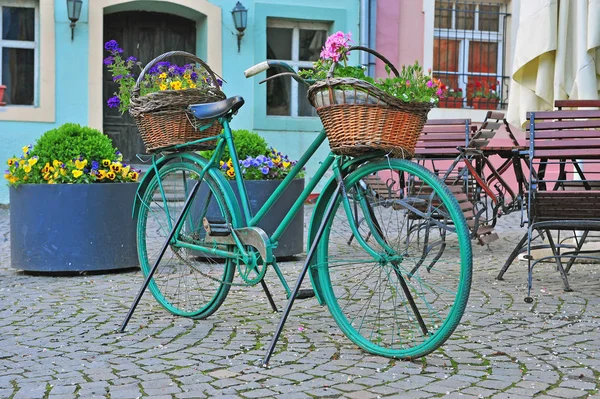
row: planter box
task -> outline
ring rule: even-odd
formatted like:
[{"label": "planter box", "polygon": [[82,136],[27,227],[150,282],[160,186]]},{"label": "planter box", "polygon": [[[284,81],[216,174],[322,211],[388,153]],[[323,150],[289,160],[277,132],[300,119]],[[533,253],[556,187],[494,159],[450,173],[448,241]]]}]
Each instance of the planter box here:
[{"label": "planter box", "polygon": [[[261,228],[270,236],[279,226],[290,208],[303,191],[304,187],[304,179],[295,179],[269,211],[263,218],[257,226]],[[290,257],[303,252],[304,248],[304,209],[303,205],[286,230],[281,236],[278,243],[278,247],[273,250],[274,255],[280,259]],[[245,182],[252,214],[256,214],[261,207],[272,194],[279,185],[281,181],[277,180],[249,180]],[[208,212],[209,220],[211,217],[215,219],[220,215],[216,203],[209,204]],[[229,181],[239,203],[241,204],[239,194],[236,183],[233,179]],[[201,188],[197,195],[203,198],[208,194],[208,189]]]},{"label": "planter box", "polygon": [[477,98],[473,98],[472,101],[473,107],[474,109],[487,110],[496,110],[498,106],[498,99]]},{"label": "planter box", "polygon": [[463,98],[443,98],[445,99],[440,99],[438,106],[440,108],[462,108],[463,106]]},{"label": "planter box", "polygon": [[10,202],[11,266],[16,269],[27,271],[56,273],[110,270],[139,267],[136,242],[136,221],[131,218],[132,206],[138,183],[116,183],[114,184],[25,184],[9,190]]}]

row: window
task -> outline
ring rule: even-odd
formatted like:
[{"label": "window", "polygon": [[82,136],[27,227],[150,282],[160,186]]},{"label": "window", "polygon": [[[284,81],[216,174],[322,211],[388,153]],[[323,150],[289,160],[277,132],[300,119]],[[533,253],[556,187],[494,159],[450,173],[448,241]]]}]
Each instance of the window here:
[{"label": "window", "polygon": [[36,3],[24,1],[0,1],[0,82],[7,87],[4,96],[4,101],[10,105],[35,105],[37,92],[38,48],[37,44],[39,35],[38,28],[38,9]]},{"label": "window", "polygon": [[[328,34],[328,24],[303,22],[269,18],[267,22],[267,59],[283,61],[292,66],[296,71],[311,68],[314,61],[317,61]],[[307,100],[307,87],[297,83],[290,76],[273,79],[267,82],[267,115],[272,116],[315,117],[317,113]],[[267,71],[267,78],[283,71],[274,68]]]},{"label": "window", "polygon": [[444,1],[436,0],[435,4],[433,74],[442,80],[447,86],[456,90],[461,89],[466,95],[464,106],[471,106],[473,92],[481,86],[494,89],[500,97],[500,104],[502,108],[506,106],[507,91],[509,80],[508,76],[504,76],[504,55],[506,18],[510,15],[505,12],[505,4],[500,2],[483,4],[475,2],[451,1]]}]

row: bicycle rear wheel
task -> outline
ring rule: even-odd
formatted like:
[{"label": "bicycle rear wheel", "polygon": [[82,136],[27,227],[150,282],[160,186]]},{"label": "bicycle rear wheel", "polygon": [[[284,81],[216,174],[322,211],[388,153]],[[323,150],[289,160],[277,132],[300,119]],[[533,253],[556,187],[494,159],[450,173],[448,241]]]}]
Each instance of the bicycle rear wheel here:
[{"label": "bicycle rear wheel", "polygon": [[348,202],[338,195],[333,213],[327,222],[325,233],[319,244],[317,262],[319,281],[326,302],[337,324],[349,339],[368,352],[394,358],[417,358],[433,351],[445,342],[459,323],[468,300],[472,270],[472,255],[468,229],[458,204],[447,188],[438,178],[416,163],[404,160],[387,160],[363,165],[344,179]]},{"label": "bicycle rear wheel", "polygon": [[[175,235],[162,258],[149,284],[149,288],[156,300],[171,313],[181,316],[195,318],[205,318],[215,312],[224,301],[229,291],[235,268],[231,259],[218,258],[190,248],[190,244],[203,246],[205,234],[202,222],[205,215],[231,224],[231,214],[224,199],[224,194],[217,183],[207,173],[200,183],[201,187],[193,200],[182,224],[181,230]],[[168,163],[159,170],[159,175],[152,178],[142,198],[137,227],[138,255],[143,275],[147,276],[159,255],[161,249],[182,210],[187,195],[198,181],[202,169],[199,165],[189,162]],[[218,246],[219,249],[232,250],[227,246]],[[164,199],[159,184],[159,177],[162,184]]]}]

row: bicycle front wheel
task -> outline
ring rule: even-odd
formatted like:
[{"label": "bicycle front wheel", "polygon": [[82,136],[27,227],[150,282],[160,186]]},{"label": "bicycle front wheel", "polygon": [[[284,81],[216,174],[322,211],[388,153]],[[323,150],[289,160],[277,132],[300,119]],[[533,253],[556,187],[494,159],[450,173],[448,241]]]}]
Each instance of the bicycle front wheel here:
[{"label": "bicycle front wheel", "polygon": [[[185,216],[180,229],[170,242],[149,284],[149,288],[156,300],[171,313],[181,316],[195,318],[205,318],[215,312],[224,301],[229,291],[234,272],[232,259],[218,258],[192,248],[192,246],[204,246],[205,233],[202,222],[204,216],[227,223],[231,223],[231,214],[224,199],[224,195],[217,182],[206,174],[200,182],[201,185]],[[174,162],[161,167],[158,174],[153,177],[143,195],[139,213],[137,235],[139,260],[143,274],[147,276],[155,263],[166,240],[182,210],[188,194],[199,180],[201,169],[199,165],[189,162]],[[232,250],[227,246],[219,246],[219,249]]]},{"label": "bicycle front wheel", "polygon": [[458,203],[444,184],[430,172],[412,161],[391,159],[363,165],[345,178],[346,200],[340,195],[332,200],[336,202],[319,245],[317,263],[319,279],[325,300],[337,324],[349,339],[368,352],[389,357],[409,359],[426,355],[442,345],[458,325],[468,301],[472,270],[472,255],[468,229]]}]

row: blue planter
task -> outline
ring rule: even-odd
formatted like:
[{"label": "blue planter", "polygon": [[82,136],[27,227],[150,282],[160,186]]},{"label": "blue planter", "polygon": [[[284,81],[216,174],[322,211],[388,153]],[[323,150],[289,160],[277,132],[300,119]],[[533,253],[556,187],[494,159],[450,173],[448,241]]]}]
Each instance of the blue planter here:
[{"label": "blue planter", "polygon": [[[295,201],[300,195],[304,188],[304,179],[295,179],[288,187],[265,216],[258,224],[267,234],[272,235],[279,226],[287,213]],[[280,237],[277,248],[273,251],[274,255],[280,259],[290,257],[294,255],[302,253],[304,249],[304,209],[303,205],[281,237]],[[249,180],[245,182],[252,214],[255,215],[262,206],[272,194],[282,181],[276,180]],[[213,202],[208,206],[208,216],[214,215],[213,218],[218,218],[220,214],[218,210],[217,204]],[[241,204],[239,194],[235,180],[230,180],[229,182],[235,194],[239,204]],[[207,189],[201,188],[198,193],[199,198],[204,198],[208,193]]]},{"label": "blue planter", "polygon": [[18,270],[41,272],[75,272],[112,270],[139,267],[136,243],[136,221],[131,218],[131,210],[138,183],[116,183],[114,184],[48,184],[22,185],[16,188],[10,187],[10,214],[11,266]]}]

